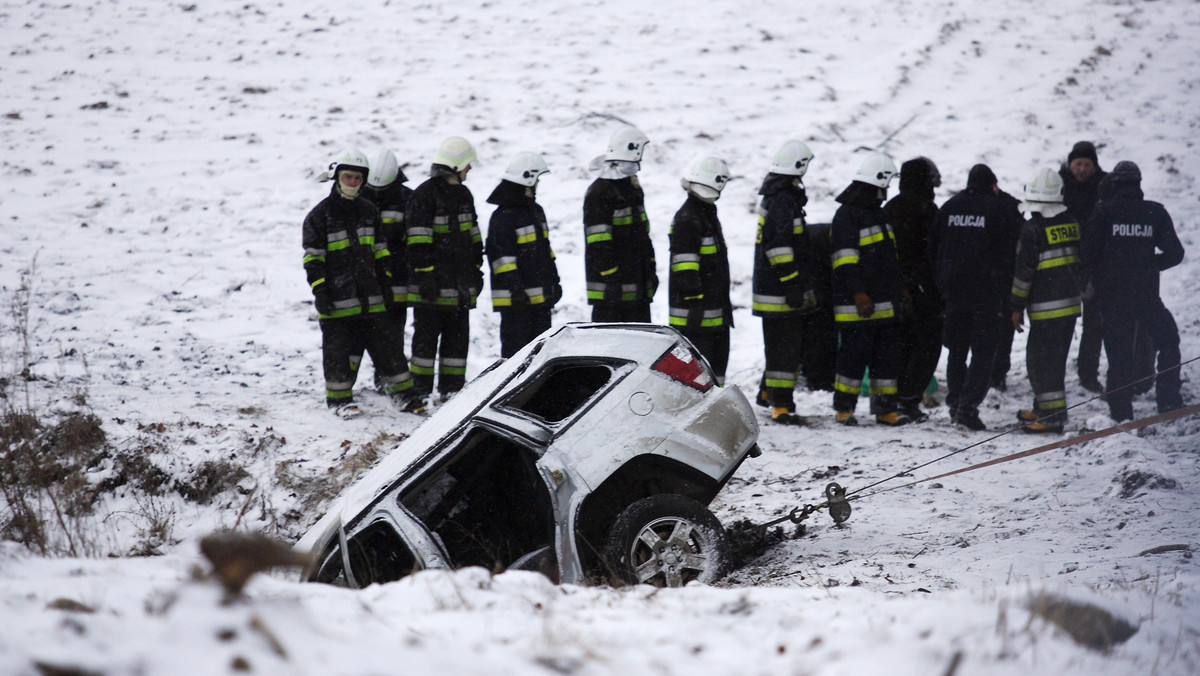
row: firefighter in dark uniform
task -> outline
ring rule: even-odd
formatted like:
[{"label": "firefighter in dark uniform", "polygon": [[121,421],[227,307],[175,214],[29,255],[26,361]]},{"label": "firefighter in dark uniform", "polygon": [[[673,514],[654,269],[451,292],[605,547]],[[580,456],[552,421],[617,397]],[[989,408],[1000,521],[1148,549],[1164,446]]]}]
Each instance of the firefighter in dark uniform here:
[{"label": "firefighter in dark uniform", "polygon": [[934,199],[934,189],[941,184],[940,174],[932,161],[922,156],[902,163],[900,169],[899,194],[883,206],[895,235],[897,252],[903,272],[908,298],[902,324],[900,371],[897,397],[900,411],[915,421],[922,421],[928,418],[920,406],[940,359],[942,344],[942,302],[935,285],[932,265],[928,255],[929,234],[938,212]]},{"label": "firefighter in dark uniform", "polygon": [[733,326],[732,309],[729,296],[730,278],[727,250],[715,203],[729,179],[729,168],[722,159],[705,156],[692,161],[681,183],[687,194],[685,202],[675,215],[670,231],[669,324],[682,332],[705,357],[716,374],[718,385],[723,385],[730,349],[730,330]]},{"label": "firefighter in dark uniform", "polygon": [[[1100,181],[1108,174],[1099,166],[1096,146],[1088,141],[1078,141],[1072,148],[1065,163],[1058,170],[1064,182],[1063,203],[1082,225],[1086,224],[1097,202]],[[1102,322],[1097,304],[1090,299],[1083,301],[1082,332],[1078,347],[1077,370],[1081,385],[1087,390],[1098,393],[1103,389],[1098,379],[1100,354],[1102,349]]]},{"label": "firefighter in dark uniform", "polygon": [[[413,191],[403,183],[408,180],[401,169],[394,153],[386,148],[377,148],[368,154],[369,172],[364,189],[359,194],[379,208],[384,233],[388,244],[391,275],[389,313],[393,315],[397,331],[401,336],[400,344],[403,349],[403,336],[407,320],[407,276],[406,233],[404,225],[404,216],[408,198]],[[376,371],[376,385],[379,386],[379,375]]]},{"label": "firefighter in dark uniform", "polygon": [[549,230],[544,210],[536,201],[536,189],[540,176],[550,171],[543,158],[533,152],[521,152],[514,156],[508,165],[499,184],[486,201],[497,206],[490,219],[486,243],[486,251],[490,266],[493,309],[500,314],[501,357],[508,358],[551,326],[551,310],[561,297],[561,288],[554,255],[549,242]]},{"label": "firefighter in dark uniform", "polygon": [[1018,419],[1025,423],[1024,431],[1035,433],[1061,433],[1067,420],[1067,402],[1065,384],[1066,363],[1077,317],[1082,313],[1082,281],[1078,249],[1082,230],[1077,220],[1062,202],[1062,179],[1051,167],[1037,170],[1025,185],[1021,210],[1031,214],[1020,233],[1011,293],[1011,323],[1016,331],[1021,332],[1026,311],[1031,322],[1026,350],[1027,371],[1034,394],[1034,408],[1018,412]]},{"label": "firefighter in dark uniform", "polygon": [[1179,264],[1184,256],[1184,249],[1176,234],[1171,217],[1161,204],[1143,199],[1140,169],[1133,162],[1121,161],[1101,184],[1099,202],[1084,229],[1082,252],[1084,268],[1094,286],[1103,319],[1104,345],[1109,364],[1106,386],[1106,397],[1112,419],[1121,421],[1133,419],[1131,385],[1137,377],[1135,338],[1139,329],[1147,332],[1158,354],[1155,390],[1158,412],[1166,412],[1181,408],[1179,335],[1175,320],[1158,295],[1160,272]]},{"label": "firefighter in dark uniform", "polygon": [[586,290],[588,303],[592,305],[592,320],[598,322],[650,322],[650,308],[658,283],[653,247],[649,233],[650,226],[644,205],[644,195],[636,176],[648,138],[633,126],[623,126],[610,135],[608,152],[592,161],[591,168],[601,171],[599,177],[589,186],[584,199]]},{"label": "firefighter in dark uniform", "polygon": [[408,393],[414,385],[402,350],[403,332],[396,330],[394,315],[389,312],[390,256],[378,208],[359,195],[361,186],[369,174],[367,157],[357,150],[343,150],[330,165],[333,182],[331,193],[310,211],[303,223],[304,268],[312,291],[322,334],[323,367],[327,405],[345,419],[357,417],[361,412],[353,400],[353,387],[364,347],[371,356],[381,388],[403,409],[410,409]]},{"label": "firefighter in dark uniform", "polygon": [[897,396],[900,365],[900,320],[904,288],[892,230],[882,207],[888,184],[896,173],[895,163],[885,155],[874,153],[864,160],[850,186],[836,198],[841,205],[835,214],[831,229],[834,316],[840,335],[833,400],[837,423],[856,426],[854,413],[865,370],[870,369],[871,410],[878,423],[893,426],[911,422],[910,418],[898,412]]},{"label": "firefighter in dark uniform", "polygon": [[818,310],[812,250],[804,210],[807,198],[802,179],[813,156],[808,146],[801,141],[788,139],[772,155],[770,169],[759,191],[762,198],[759,206],[752,287],[752,313],[762,319],[765,366],[758,399],[770,407],[772,421],[783,424],[803,424],[803,419],[796,415],[793,393],[803,351],[806,317]]},{"label": "firefighter in dark uniform", "polygon": [[444,400],[464,386],[469,344],[469,311],[474,308],[482,286],[483,244],[471,192],[463,183],[475,158],[475,149],[462,137],[448,137],[440,146],[433,161],[430,177],[411,194],[406,214],[407,240],[409,267],[409,302],[413,307],[412,369],[416,392],[425,398],[432,394],[436,363],[439,392]]},{"label": "firefighter in dark uniform", "polygon": [[1002,313],[1010,292],[1019,225],[1013,221],[1020,216],[999,190],[994,173],[986,165],[977,164],[970,170],[966,189],[949,199],[939,210],[930,239],[931,258],[934,262],[935,280],[945,304],[943,342],[947,350],[947,401],[953,422],[976,431],[987,429],[978,415],[978,407],[986,395],[1002,325],[1010,322]]}]

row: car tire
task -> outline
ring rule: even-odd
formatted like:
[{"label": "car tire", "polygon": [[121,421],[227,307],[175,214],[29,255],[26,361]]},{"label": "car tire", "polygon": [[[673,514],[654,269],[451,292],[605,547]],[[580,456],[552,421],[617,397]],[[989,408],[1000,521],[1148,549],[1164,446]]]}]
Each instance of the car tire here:
[{"label": "car tire", "polygon": [[605,562],[615,584],[648,584],[660,587],[681,587],[692,581],[712,584],[727,572],[731,560],[727,535],[722,525],[703,504],[678,494],[660,494],[641,499],[633,503],[620,513],[609,533],[604,550]]}]

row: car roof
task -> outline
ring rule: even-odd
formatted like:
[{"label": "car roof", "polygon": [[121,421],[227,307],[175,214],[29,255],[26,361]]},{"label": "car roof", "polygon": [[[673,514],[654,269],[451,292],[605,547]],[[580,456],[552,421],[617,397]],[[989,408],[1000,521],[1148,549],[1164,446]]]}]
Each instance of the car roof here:
[{"label": "car roof", "polygon": [[541,365],[551,360],[574,357],[618,358],[637,362],[646,367],[681,340],[681,335],[672,328],[650,324],[571,323],[546,332],[507,359],[498,361],[470,382],[458,394],[439,406],[410,436],[399,443],[359,480],[343,493],[340,509],[336,504],[330,509],[339,509],[344,524],[381,497],[408,468],[461,429],[481,409],[509,390],[514,382],[523,382],[522,375],[536,373]]}]

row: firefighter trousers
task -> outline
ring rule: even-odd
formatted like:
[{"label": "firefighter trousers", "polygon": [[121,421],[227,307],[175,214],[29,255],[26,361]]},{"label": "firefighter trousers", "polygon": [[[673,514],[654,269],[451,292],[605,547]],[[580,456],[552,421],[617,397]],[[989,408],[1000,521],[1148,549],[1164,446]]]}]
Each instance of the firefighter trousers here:
[{"label": "firefighter trousers", "polygon": [[857,322],[846,322],[839,324],[840,342],[837,355],[833,402],[834,410],[840,413],[854,413],[865,370],[870,369],[871,414],[883,415],[897,411],[898,378],[900,367],[901,325],[896,322],[882,323],[875,321]]},{"label": "firefighter trousers", "polygon": [[352,402],[353,390],[364,350],[372,359],[380,389],[389,394],[399,393],[414,386],[403,351],[403,328],[397,330],[396,319],[391,313],[383,312],[344,318],[319,320],[322,336],[322,359],[327,405],[332,406]]},{"label": "firefighter trousers", "polygon": [[796,382],[796,374],[800,365],[803,342],[802,336],[805,328],[805,316],[791,314],[774,317],[762,317],[762,323],[765,363],[762,389],[766,392],[766,400],[772,407],[785,408],[793,413],[795,409],[793,394]]},{"label": "firefighter trousers", "polygon": [[465,307],[439,307],[416,303],[413,307],[413,324],[414,328],[411,364],[415,393],[428,396],[433,390],[435,370],[436,365],[438,391],[444,394],[450,394],[461,390],[464,384],[470,337],[469,332],[469,309]]},{"label": "firefighter trousers", "polygon": [[1034,394],[1034,410],[1043,423],[1049,426],[1063,426],[1067,420],[1067,403],[1065,387],[1066,365],[1076,323],[1075,316],[1031,321],[1026,350],[1026,361],[1027,371]]}]

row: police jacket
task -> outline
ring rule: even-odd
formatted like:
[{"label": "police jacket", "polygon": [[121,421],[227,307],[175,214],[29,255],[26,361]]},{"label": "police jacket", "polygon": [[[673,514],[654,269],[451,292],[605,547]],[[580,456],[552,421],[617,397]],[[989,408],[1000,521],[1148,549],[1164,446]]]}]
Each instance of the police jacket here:
[{"label": "police jacket", "polygon": [[653,247],[649,234],[649,222],[644,206],[644,194],[634,176],[620,179],[597,178],[589,187],[584,198],[583,215],[585,230],[585,260],[588,303],[593,304],[603,301],[651,302],[658,284]]},{"label": "police jacket", "polygon": [[[406,211],[407,246],[409,269],[408,302],[448,308],[473,308],[482,286],[483,245],[471,192],[467,187],[453,180],[450,170],[434,165],[433,175],[418,187],[410,197]],[[436,288],[436,295],[428,298],[422,296],[421,288]]]},{"label": "police jacket", "polygon": [[934,200],[934,187],[929,163],[921,157],[902,163],[900,173],[899,194],[883,206],[894,232],[898,258],[900,262],[906,287],[912,295],[922,294],[936,298],[937,294],[932,265],[928,252],[929,238],[938,210]]},{"label": "police jacket", "polygon": [[[818,303],[815,287],[817,266],[806,230],[804,206],[807,202],[806,190],[796,184],[794,176],[768,173],[759,192],[763,197],[758,208],[758,222],[755,249],[752,288],[752,313],[757,316],[774,317],[805,314],[816,310]],[[804,300],[799,307],[790,306],[785,299],[789,291],[794,298],[799,297]]]},{"label": "police jacket", "polygon": [[970,186],[954,196],[939,209],[930,238],[930,254],[934,264],[935,282],[949,311],[988,311],[1003,312],[1004,305],[1010,294],[1020,216],[1007,197],[994,195],[990,185]]},{"label": "police jacket", "polygon": [[1050,217],[1034,212],[1022,227],[1018,244],[1015,269],[1012,284],[1010,305],[1013,311],[1020,312],[1027,310],[1031,321],[1040,321],[1081,315],[1083,281],[1078,249],[1081,235],[1080,225],[1069,210]]},{"label": "police jacket", "polygon": [[318,316],[322,319],[334,319],[386,311],[384,289],[389,286],[390,256],[378,209],[363,197],[347,199],[337,194],[336,181],[331,193],[308,213],[303,223],[302,238],[304,250],[303,262],[309,284],[318,302]]},{"label": "police jacket", "polygon": [[527,304],[531,306],[552,306],[561,295],[554,254],[550,245],[547,221],[542,207],[536,203],[532,189],[503,179],[486,201],[498,206],[490,218],[486,242],[486,252],[489,260],[493,309],[501,311]]},{"label": "police jacket", "polygon": [[[836,212],[831,226],[834,320],[843,326],[869,322],[889,323],[901,319],[903,282],[893,234],[881,205],[880,189],[856,180],[836,198],[842,205]],[[866,293],[875,305],[873,314],[865,318],[858,316],[853,298],[856,293]]]},{"label": "police jacket", "polygon": [[1145,303],[1159,297],[1159,272],[1179,264],[1184,256],[1184,249],[1176,234],[1171,217],[1160,203],[1145,200],[1137,182],[1111,181],[1117,175],[1109,174],[1109,182],[1101,190],[1101,198],[1085,228],[1082,249],[1083,266],[1103,303]]},{"label": "police jacket", "polygon": [[402,173],[397,180],[381,190],[376,190],[368,186],[359,193],[380,210],[383,232],[386,238],[390,254],[391,285],[390,289],[393,302],[402,303],[407,301],[407,282],[408,276],[406,246],[405,211],[408,200],[413,191],[400,182],[404,179]]},{"label": "police jacket", "polygon": [[689,193],[685,202],[675,215],[670,231],[669,322],[671,326],[688,327],[692,330],[718,329],[732,327],[732,311],[729,297],[730,279],[727,251],[715,204],[704,201]]}]

